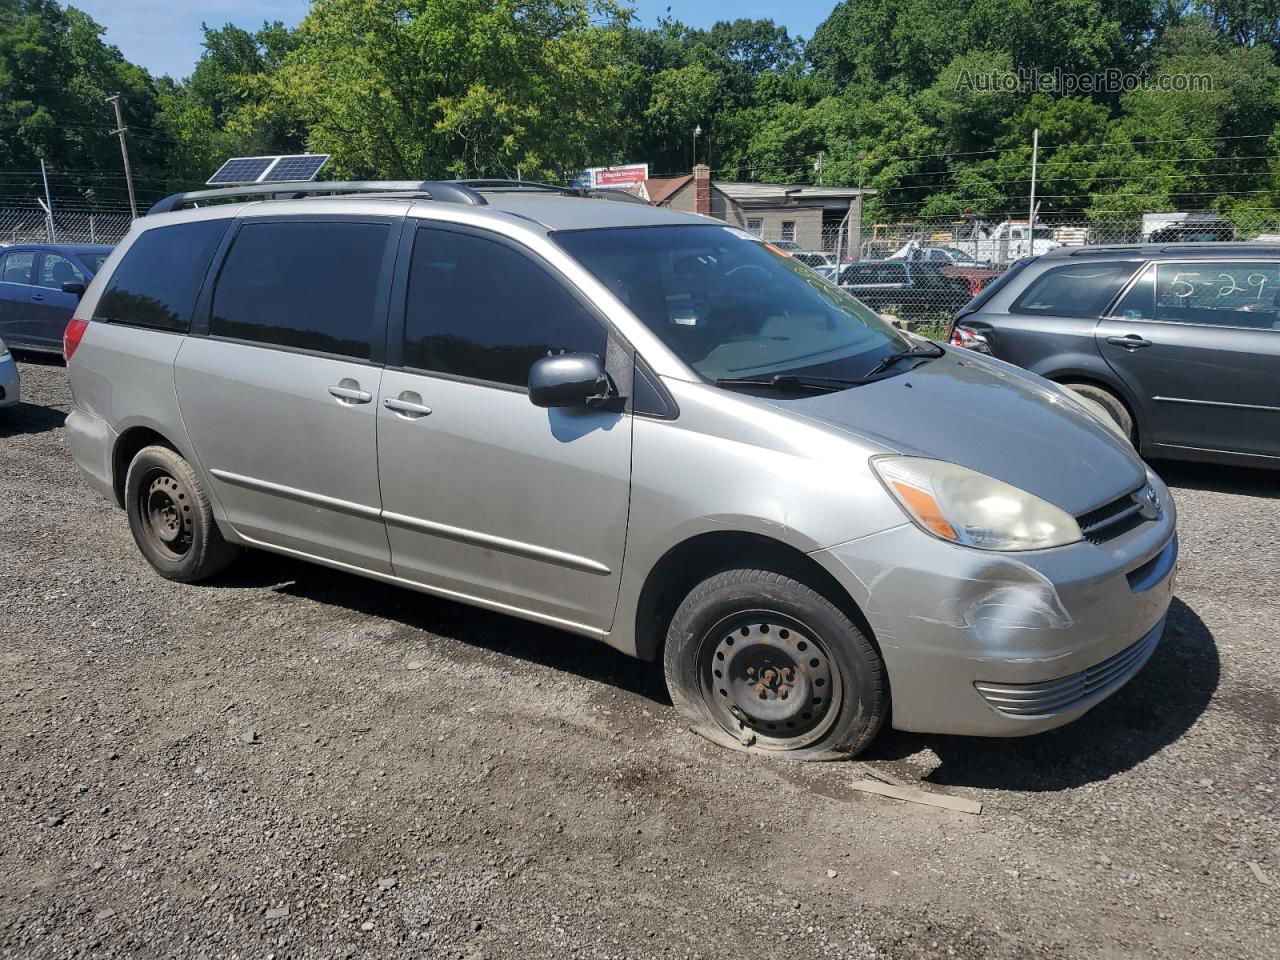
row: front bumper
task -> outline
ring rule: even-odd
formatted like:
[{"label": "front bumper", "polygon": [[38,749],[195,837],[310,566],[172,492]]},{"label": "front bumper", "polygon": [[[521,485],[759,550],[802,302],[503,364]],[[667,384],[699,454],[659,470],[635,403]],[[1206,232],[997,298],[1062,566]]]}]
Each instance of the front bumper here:
[{"label": "front bumper", "polygon": [[1012,554],[978,551],[939,541],[908,524],[812,554],[849,592],[868,619],[888,670],[894,728],[911,731],[982,736],[1016,736],[1044,731],[1075,720],[1134,676],[1157,646],[1171,601],[1178,549],[1172,503],[1161,484],[1162,500],[1170,505],[1163,516],[1102,545],[1082,542],[1055,549]]},{"label": "front bumper", "polygon": [[7,354],[0,361],[0,408],[14,406],[20,402],[20,379],[17,366],[11,354]]}]

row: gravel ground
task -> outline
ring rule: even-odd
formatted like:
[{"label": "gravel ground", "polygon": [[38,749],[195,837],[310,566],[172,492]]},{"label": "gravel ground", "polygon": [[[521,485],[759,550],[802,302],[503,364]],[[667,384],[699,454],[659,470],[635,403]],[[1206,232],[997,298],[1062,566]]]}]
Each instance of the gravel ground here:
[{"label": "gravel ground", "polygon": [[[656,670],[565,634],[267,555],[251,555],[214,585],[182,586],[157,578],[135,550],[123,516],[82,484],[61,436],[69,399],[61,366],[23,362],[25,404],[0,419],[0,957],[56,957],[861,958],[1280,957],[1280,663],[1274,624],[1280,614],[1280,476],[1160,464],[1180,503],[1184,557],[1168,635],[1147,667],[1126,689],[1071,727],[1028,740],[998,741],[885,733],[863,763],[793,765],[724,752],[691,735],[673,711]],[[984,804],[978,817],[860,794],[848,786],[870,767]]]}]

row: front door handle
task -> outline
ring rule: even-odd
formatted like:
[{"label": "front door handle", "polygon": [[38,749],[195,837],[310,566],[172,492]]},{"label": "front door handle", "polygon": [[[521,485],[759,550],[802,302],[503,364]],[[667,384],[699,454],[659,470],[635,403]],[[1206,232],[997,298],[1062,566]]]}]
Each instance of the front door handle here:
[{"label": "front door handle", "polygon": [[411,391],[404,391],[396,398],[388,397],[384,399],[383,403],[385,407],[405,419],[416,419],[432,414],[432,409],[421,402],[421,396]]},{"label": "front door handle", "polygon": [[340,402],[348,405],[369,403],[373,399],[372,394],[361,389],[358,382],[350,378],[344,378],[337,384],[328,386],[328,393]]},{"label": "front door handle", "polygon": [[44,301],[44,295],[39,293],[33,293],[31,299],[34,301]]},{"label": "front door handle", "polygon": [[1152,341],[1146,339],[1136,334],[1121,336],[1110,336],[1106,338],[1106,342],[1110,344],[1123,347],[1132,351],[1136,349],[1153,345]]}]

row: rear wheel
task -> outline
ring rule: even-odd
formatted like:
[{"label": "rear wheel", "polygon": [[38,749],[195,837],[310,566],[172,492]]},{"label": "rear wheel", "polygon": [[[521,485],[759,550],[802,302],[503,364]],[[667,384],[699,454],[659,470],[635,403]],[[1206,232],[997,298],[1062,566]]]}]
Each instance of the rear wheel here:
[{"label": "rear wheel", "polygon": [[187,461],[169,448],[154,445],[142,448],[130,464],[125,481],[125,501],[131,532],[142,554],[163,577],[180,582],[194,582],[208,578],[224,570],[239,554],[238,548],[226,542],[217,527],[207,494]]},{"label": "rear wheel", "polygon": [[879,731],[887,705],[887,686],[882,662],[874,647],[841,609],[809,585],[784,573],[763,569],[739,569],[718,573],[699,584],[679,606],[668,630],[664,656],[665,675],[674,704],[692,721],[696,732],[721,745],[800,760],[843,759],[859,753]]},{"label": "rear wheel", "polygon": [[1124,401],[1108,389],[1091,383],[1065,382],[1061,385],[1100,404],[1125,433],[1131,443],[1136,444],[1136,430],[1134,420]]}]

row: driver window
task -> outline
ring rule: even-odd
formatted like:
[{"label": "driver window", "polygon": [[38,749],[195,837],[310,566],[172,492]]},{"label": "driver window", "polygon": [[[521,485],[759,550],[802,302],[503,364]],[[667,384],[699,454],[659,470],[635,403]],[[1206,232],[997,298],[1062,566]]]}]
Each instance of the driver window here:
[{"label": "driver window", "polygon": [[39,272],[38,285],[42,287],[61,291],[64,282],[86,282],[83,272],[70,260],[58,254],[46,252]]},{"label": "driver window", "polygon": [[560,352],[606,355],[607,329],[538,262],[504,243],[469,234],[422,227],[414,240],[405,317],[404,362],[408,367],[515,386],[527,386],[530,367],[539,358]]}]

